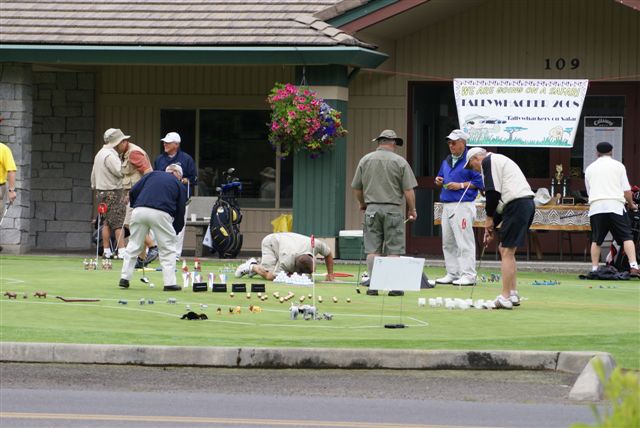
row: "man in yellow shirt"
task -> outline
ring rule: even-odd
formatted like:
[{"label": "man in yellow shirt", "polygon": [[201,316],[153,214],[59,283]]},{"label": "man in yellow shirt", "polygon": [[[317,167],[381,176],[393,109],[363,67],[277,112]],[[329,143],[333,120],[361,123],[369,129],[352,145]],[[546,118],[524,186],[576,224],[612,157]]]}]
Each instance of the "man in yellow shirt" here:
[{"label": "man in yellow shirt", "polygon": [[7,195],[9,203],[13,203],[17,195],[15,186],[16,174],[16,165],[10,148],[5,143],[0,143],[0,201],[1,199],[0,205],[4,211],[4,197],[6,193]]}]

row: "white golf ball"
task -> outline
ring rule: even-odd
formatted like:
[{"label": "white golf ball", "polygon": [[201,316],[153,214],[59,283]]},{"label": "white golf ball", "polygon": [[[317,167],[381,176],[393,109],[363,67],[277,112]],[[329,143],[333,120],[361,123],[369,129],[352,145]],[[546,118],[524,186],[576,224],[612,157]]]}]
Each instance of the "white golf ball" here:
[{"label": "white golf ball", "polygon": [[154,288],[156,286],[152,283],[150,283],[149,286],[150,288]]}]

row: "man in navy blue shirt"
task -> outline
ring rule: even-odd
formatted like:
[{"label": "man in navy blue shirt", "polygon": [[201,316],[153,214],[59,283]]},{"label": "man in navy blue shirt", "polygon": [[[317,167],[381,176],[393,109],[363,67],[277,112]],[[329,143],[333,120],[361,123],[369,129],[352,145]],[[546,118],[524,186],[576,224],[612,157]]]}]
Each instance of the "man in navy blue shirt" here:
[{"label": "man in navy blue shirt", "polygon": [[164,291],[178,291],[182,288],[177,284],[175,271],[176,263],[175,259],[177,236],[184,228],[185,220],[186,192],[180,181],[182,177],[182,168],[176,164],[167,166],[166,171],[153,171],[143,176],[132,188],[129,193],[129,197],[132,210],[130,224],[131,233],[124,257],[119,287],[127,289],[135,267],[137,255],[143,250],[145,238],[149,231],[153,231],[158,246],[160,263],[162,267]]},{"label": "man in navy blue shirt", "polygon": [[[187,200],[192,196],[197,184],[197,169],[193,158],[188,154],[180,150],[181,136],[176,132],[169,132],[161,141],[163,142],[164,152],[155,159],[154,166],[154,170],[159,171],[164,171],[171,164],[179,165],[182,169],[183,175],[180,181],[183,185],[187,196]],[[176,259],[180,258],[182,251],[184,236],[184,230],[179,234],[176,246]],[[188,213],[185,210],[185,221]]]},{"label": "man in navy blue shirt", "polygon": [[444,159],[435,180],[436,187],[441,187],[440,200],[443,205],[442,220],[441,224],[442,228],[443,251],[447,273],[444,277],[436,279],[436,283],[462,285],[473,285],[476,281],[475,258],[475,239],[473,229],[473,223],[476,216],[475,200],[479,189],[483,186],[482,175],[474,170],[465,169],[467,149],[466,145],[469,135],[457,128],[446,137],[451,154]]}]

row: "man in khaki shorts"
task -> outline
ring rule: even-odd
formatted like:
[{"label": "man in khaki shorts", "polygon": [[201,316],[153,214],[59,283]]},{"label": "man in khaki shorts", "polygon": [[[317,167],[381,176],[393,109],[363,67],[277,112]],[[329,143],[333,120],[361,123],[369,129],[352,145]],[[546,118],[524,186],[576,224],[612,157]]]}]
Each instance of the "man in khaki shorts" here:
[{"label": "man in khaki shorts", "polygon": [[[404,206],[406,202],[408,216],[407,221],[415,221],[417,217],[414,188],[418,184],[409,164],[404,158],[395,153],[396,147],[403,145],[403,140],[397,136],[393,130],[384,130],[379,136],[371,141],[379,143],[375,151],[364,156],[359,162],[351,185],[353,189],[360,208],[364,213],[364,249],[367,255],[367,264],[369,273],[371,274],[375,257],[382,255],[389,256],[399,256],[405,254],[405,237]],[[362,284],[368,286],[368,281]]]},{"label": "man in khaki shorts", "polygon": [[239,266],[234,275],[239,278],[245,275],[252,277],[257,274],[267,280],[273,280],[279,272],[283,271],[288,274],[295,273],[312,274],[314,265],[313,258],[319,254],[324,257],[327,270],[326,280],[331,282],[334,278],[333,271],[333,258],[330,248],[323,241],[316,239],[312,249],[311,237],[291,232],[269,234],[263,239],[261,249],[261,263],[258,265],[256,258],[251,258]]}]

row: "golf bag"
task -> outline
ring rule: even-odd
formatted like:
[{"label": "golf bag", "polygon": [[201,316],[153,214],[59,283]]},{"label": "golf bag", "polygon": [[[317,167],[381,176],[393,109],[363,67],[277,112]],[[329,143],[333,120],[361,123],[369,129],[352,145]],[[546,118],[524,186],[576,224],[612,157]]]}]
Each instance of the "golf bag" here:
[{"label": "golf bag", "polygon": [[216,189],[218,193],[218,199],[212,208],[210,224],[211,250],[212,253],[218,253],[220,258],[235,258],[240,251],[243,241],[243,235],[240,233],[239,226],[242,220],[242,214],[237,199],[240,195],[242,190],[242,184],[237,177],[233,176],[235,169],[231,168],[223,174],[224,178],[224,184]]},{"label": "golf bag", "polygon": [[[621,272],[628,272],[630,268],[628,256],[620,245],[614,241],[611,245],[609,253],[606,258],[606,264],[614,267]],[[636,251],[636,260],[640,260],[640,211],[628,211],[627,214],[629,217],[631,225],[631,230]],[[634,203],[640,206],[640,188],[637,186],[633,186],[631,190]]]}]

